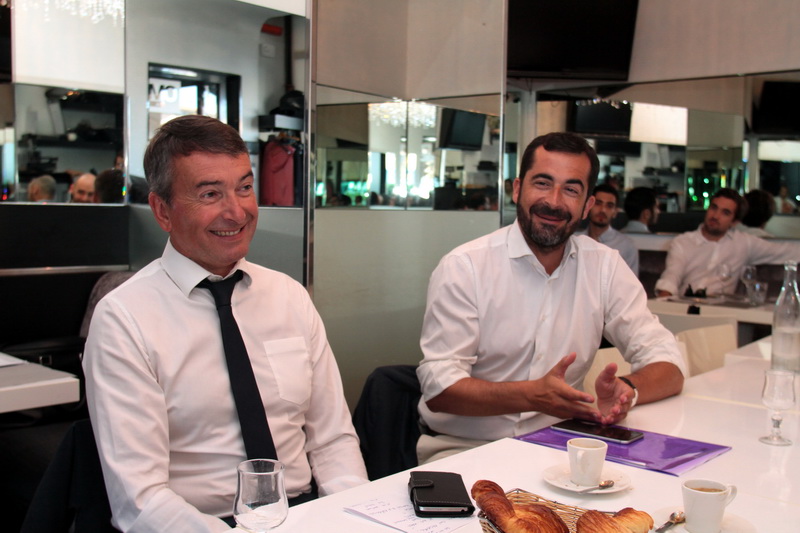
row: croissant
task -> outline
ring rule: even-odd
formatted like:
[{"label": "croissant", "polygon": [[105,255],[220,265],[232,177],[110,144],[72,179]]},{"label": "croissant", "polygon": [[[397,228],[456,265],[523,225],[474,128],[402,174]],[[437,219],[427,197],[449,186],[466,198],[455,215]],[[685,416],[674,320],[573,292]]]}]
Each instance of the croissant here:
[{"label": "croissant", "polygon": [[478,506],[491,521],[506,533],[569,533],[568,528],[561,518],[549,507],[539,504],[512,504],[503,491],[496,483],[486,480],[479,480],[473,485],[471,493]]},{"label": "croissant", "polygon": [[586,511],[577,521],[577,533],[645,533],[651,530],[654,524],[652,517],[647,513],[630,508],[624,508],[612,516],[593,510]]},{"label": "croissant", "polygon": [[654,524],[653,518],[647,513],[643,511],[639,511],[629,507],[627,507],[615,513],[613,518],[626,527],[632,533],[647,533],[653,528]]}]

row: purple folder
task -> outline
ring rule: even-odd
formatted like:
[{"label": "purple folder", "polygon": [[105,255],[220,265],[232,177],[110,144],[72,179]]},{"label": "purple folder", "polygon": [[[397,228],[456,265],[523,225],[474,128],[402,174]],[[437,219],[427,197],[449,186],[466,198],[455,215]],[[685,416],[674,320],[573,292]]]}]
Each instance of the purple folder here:
[{"label": "purple folder", "polygon": [[[618,463],[678,476],[731,449],[731,446],[724,446],[640,430],[644,434],[643,438],[629,444],[608,443],[607,460]],[[565,450],[567,441],[577,435],[554,430],[548,427],[515,438],[523,441]]]}]

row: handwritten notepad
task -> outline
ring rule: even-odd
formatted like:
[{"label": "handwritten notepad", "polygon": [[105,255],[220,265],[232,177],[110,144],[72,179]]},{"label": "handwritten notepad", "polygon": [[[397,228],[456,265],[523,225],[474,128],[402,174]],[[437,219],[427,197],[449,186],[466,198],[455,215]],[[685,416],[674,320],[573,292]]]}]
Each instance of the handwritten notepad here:
[{"label": "handwritten notepad", "polygon": [[423,518],[416,516],[412,505],[407,494],[402,493],[398,496],[392,495],[371,499],[345,508],[346,512],[384,525],[396,530],[408,533],[448,533],[476,520],[476,517],[446,518]]}]

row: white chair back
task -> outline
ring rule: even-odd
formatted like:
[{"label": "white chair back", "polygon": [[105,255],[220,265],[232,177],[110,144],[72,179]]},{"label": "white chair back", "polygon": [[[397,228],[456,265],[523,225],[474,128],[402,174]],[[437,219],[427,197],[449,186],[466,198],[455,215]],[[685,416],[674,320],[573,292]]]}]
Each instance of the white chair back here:
[{"label": "white chair back", "polygon": [[596,378],[602,370],[606,367],[608,363],[613,362],[617,364],[618,368],[617,375],[626,375],[630,373],[631,369],[631,365],[623,357],[620,351],[614,347],[599,349],[596,353],[593,363],[585,377],[583,383],[585,391],[596,397],[595,384]]},{"label": "white chair back", "polygon": [[690,377],[723,366],[725,354],[737,348],[737,336],[735,327],[729,323],[684,330],[676,334],[677,340],[685,345],[687,362]]}]

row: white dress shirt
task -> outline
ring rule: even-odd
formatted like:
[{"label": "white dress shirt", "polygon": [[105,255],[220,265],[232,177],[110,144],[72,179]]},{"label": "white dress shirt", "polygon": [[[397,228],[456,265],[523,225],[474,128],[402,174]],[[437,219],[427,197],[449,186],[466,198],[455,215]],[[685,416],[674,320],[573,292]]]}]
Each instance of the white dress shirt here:
[{"label": "white dress shirt", "polygon": [[421,339],[424,358],[417,371],[423,392],[419,410],[424,421],[434,432],[474,439],[491,440],[523,434],[552,423],[555,419],[536,412],[476,417],[431,412],[424,403],[461,379],[471,377],[496,382],[540,379],[563,357],[574,351],[578,357],[566,372],[566,383],[579,389],[604,335],[622,352],[634,372],[651,363],[659,361],[673,362],[684,372],[683,359],[672,334],[663,328],[648,309],[643,286],[616,252],[586,236],[571,236],[560,265],[549,277],[530,249],[516,223],[456,248],[443,258],[431,277]]},{"label": "white dress shirt", "polygon": [[[237,475],[236,467],[246,456],[227,371],[216,307],[210,292],[195,286],[211,274],[167,244],[164,254],[99,302],[93,316],[84,356],[88,403],[116,528],[129,532],[224,531],[231,529],[218,517],[231,515]],[[322,496],[368,481],[343,391],[340,375],[323,326],[305,288],[287,276],[242,260],[235,266],[246,274],[233,293],[232,304],[260,389],[279,459],[285,464],[286,487],[290,498],[310,489],[312,469]]]},{"label": "white dress shirt", "polygon": [[[609,227],[600,235],[599,242],[619,252],[625,262],[631,269],[638,278],[639,273],[639,252],[631,238],[611,227]],[[588,235],[588,229],[575,233],[582,235]]]},{"label": "white dress shirt", "polygon": [[[655,286],[656,291],[663,290],[677,296],[683,295],[689,286],[694,290],[705,289],[708,295],[730,293],[735,291],[742,269],[748,265],[781,263],[788,260],[800,261],[800,243],[792,242],[771,242],[741,231],[727,231],[719,241],[708,241],[699,229],[676,236],[671,242],[667,256],[665,269]],[[729,279],[725,280],[720,276],[722,263],[728,266]]]}]

